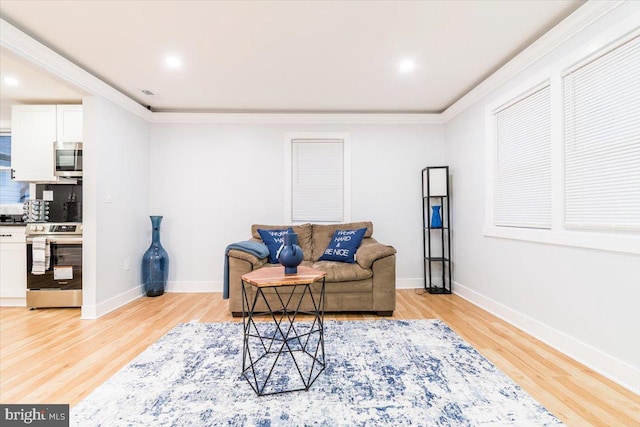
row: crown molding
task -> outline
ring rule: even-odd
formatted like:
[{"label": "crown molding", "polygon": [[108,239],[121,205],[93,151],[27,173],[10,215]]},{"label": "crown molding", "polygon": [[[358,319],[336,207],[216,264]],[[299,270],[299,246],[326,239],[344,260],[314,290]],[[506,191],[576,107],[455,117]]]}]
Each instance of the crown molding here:
[{"label": "crown molding", "polygon": [[158,123],[198,123],[221,124],[414,124],[443,124],[441,114],[401,113],[240,113],[151,112],[135,101],[36,40],[6,21],[0,18],[0,45],[71,85],[81,93],[101,96],[149,122]]},{"label": "crown molding", "polygon": [[505,83],[529,66],[591,24],[629,0],[601,1],[590,0],[457,101],[440,114],[406,113],[256,113],[154,112],[150,111],[135,101],[21,31],[0,17],[0,45],[65,81],[85,94],[98,95],[103,97],[149,122],[158,123],[248,124],[412,124],[416,125],[433,124],[444,124],[473,105],[485,96]]},{"label": "crown molding", "polygon": [[83,94],[97,95],[103,97],[146,120],[150,121],[152,116],[151,112],[130,98],[36,40],[6,21],[0,18],[0,45],[5,48],[66,82]]},{"label": "crown molding", "polygon": [[413,124],[417,125],[430,124],[443,124],[441,114],[417,114],[405,113],[401,114],[391,113],[195,113],[173,112],[154,112],[152,121],[156,123],[192,123],[215,124],[377,124],[381,125],[390,124]]},{"label": "crown molding", "polygon": [[566,41],[605,15],[629,0],[601,1],[590,0],[550,30],[507,63],[491,75],[448,108],[441,115],[444,124],[473,105],[491,92],[499,87]]}]

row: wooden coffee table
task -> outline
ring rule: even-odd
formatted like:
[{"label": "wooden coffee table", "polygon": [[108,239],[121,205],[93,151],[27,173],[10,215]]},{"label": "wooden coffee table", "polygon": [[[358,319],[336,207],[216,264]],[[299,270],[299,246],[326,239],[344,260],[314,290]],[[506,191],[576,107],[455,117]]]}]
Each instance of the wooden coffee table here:
[{"label": "wooden coffee table", "polygon": [[[243,358],[242,373],[258,396],[296,391],[307,390],[325,368],[324,329],[325,272],[306,267],[299,266],[297,274],[291,275],[284,273],[284,266],[258,269],[242,276],[243,322]],[[313,317],[310,322],[295,321],[299,314],[309,314]],[[302,301],[306,298],[313,307],[311,311],[301,311]],[[311,285],[321,281],[320,291],[313,292]],[[271,321],[267,322],[256,321],[256,316],[264,315]],[[249,298],[247,289],[253,288],[253,298]]]}]

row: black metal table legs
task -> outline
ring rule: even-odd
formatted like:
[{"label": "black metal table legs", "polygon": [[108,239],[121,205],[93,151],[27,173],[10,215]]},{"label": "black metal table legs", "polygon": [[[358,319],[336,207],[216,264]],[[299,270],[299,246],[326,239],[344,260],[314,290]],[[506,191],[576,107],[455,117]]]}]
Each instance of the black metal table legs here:
[{"label": "black metal table legs", "polygon": [[[243,281],[242,285],[243,313],[243,356],[242,373],[258,396],[306,390],[310,387],[325,368],[324,325],[324,313],[325,281],[323,277],[319,295],[314,296],[310,284],[302,284],[287,286],[254,287],[254,296],[251,302],[246,289],[251,286]],[[313,315],[309,323],[297,320],[299,314]],[[311,302],[312,311],[300,310],[305,299]],[[256,321],[257,315],[268,315],[271,321]],[[266,306],[266,310],[256,311],[261,302]],[[269,298],[264,293],[268,289]],[[302,287],[302,292],[295,291]]]}]

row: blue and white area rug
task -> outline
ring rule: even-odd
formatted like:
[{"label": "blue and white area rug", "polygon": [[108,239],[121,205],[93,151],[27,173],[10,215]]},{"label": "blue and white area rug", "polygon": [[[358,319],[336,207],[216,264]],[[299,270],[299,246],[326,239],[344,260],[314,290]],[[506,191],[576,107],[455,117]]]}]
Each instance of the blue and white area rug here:
[{"label": "blue and white area rug", "polygon": [[379,426],[554,426],[563,424],[442,322],[437,320],[379,320],[375,321],[325,321],[326,368],[308,391],[258,397],[242,375],[242,323],[181,323],[151,346],[71,410],[71,425],[82,426]]}]

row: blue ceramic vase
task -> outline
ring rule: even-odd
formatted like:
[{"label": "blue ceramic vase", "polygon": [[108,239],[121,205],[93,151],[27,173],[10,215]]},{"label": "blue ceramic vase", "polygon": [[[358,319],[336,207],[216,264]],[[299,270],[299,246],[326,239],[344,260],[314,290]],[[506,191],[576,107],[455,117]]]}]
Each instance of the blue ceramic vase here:
[{"label": "blue ceramic vase", "polygon": [[281,265],[285,266],[285,274],[297,274],[297,266],[302,262],[303,256],[303,252],[298,244],[298,235],[295,233],[287,233],[283,235],[284,241],[283,246],[280,250],[278,259]]},{"label": "blue ceramic vase", "polygon": [[442,228],[442,222],[441,211],[440,213],[441,206],[437,205],[433,205],[432,208],[431,228]]},{"label": "blue ceramic vase", "polygon": [[150,246],[143,256],[142,263],[142,281],[146,295],[150,297],[160,296],[164,293],[168,276],[169,258],[167,253],[160,243],[160,226],[163,216],[150,216],[152,227],[152,241]]}]

